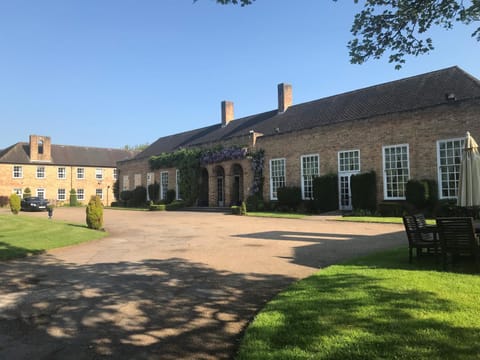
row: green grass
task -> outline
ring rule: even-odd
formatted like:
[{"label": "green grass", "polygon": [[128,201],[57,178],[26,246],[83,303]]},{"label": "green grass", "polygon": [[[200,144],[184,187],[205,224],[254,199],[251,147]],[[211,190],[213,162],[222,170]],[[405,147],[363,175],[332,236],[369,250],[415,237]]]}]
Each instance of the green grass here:
[{"label": "green grass", "polygon": [[415,265],[408,264],[407,249],[402,249],[363,258],[343,264],[329,267],[306,279],[295,284],[272,300],[257,316],[247,329],[236,360],[294,359],[298,360],[345,359],[480,359],[480,323],[478,319],[480,312],[480,276],[457,271],[468,271],[468,267],[456,268],[457,273],[437,271],[438,265],[428,258],[416,259]]},{"label": "green grass", "polygon": [[36,218],[26,216],[9,214],[7,215],[0,215],[0,260],[11,259],[44,252],[45,250],[77,244],[106,236],[106,232],[91,230],[85,226],[66,223],[53,220]]},{"label": "green grass", "polygon": [[249,216],[260,217],[279,218],[296,219],[300,219],[304,218],[309,215],[302,214],[288,213],[267,212],[248,212],[247,215]]},{"label": "green grass", "polygon": [[[343,216],[345,217],[340,217],[336,220],[341,221],[361,222],[382,223],[394,223],[403,224],[403,221],[401,217],[382,217],[376,216],[378,217],[372,216]],[[433,219],[428,219],[426,220],[427,224],[431,225],[435,224],[435,220]]]}]

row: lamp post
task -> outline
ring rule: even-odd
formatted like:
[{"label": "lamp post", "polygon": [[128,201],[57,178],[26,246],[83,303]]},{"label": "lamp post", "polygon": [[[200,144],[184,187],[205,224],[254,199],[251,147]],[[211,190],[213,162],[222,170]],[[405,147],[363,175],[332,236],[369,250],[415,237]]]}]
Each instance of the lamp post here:
[{"label": "lamp post", "polygon": [[107,206],[109,206],[109,193],[110,185],[108,185],[107,188]]}]

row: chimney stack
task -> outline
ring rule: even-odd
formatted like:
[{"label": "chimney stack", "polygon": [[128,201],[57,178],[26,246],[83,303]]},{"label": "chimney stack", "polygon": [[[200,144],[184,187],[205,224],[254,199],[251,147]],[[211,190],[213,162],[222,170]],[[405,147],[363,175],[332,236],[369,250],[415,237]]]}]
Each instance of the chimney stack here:
[{"label": "chimney stack", "polygon": [[292,104],[292,86],[288,84],[282,83],[278,85],[278,112],[281,113],[285,112]]},{"label": "chimney stack", "polygon": [[30,135],[29,140],[29,149],[30,161],[41,161],[50,162],[52,161],[51,152],[51,141],[50,137],[34,135]]},{"label": "chimney stack", "polygon": [[234,118],[234,107],[233,102],[229,101],[222,101],[221,105],[222,123],[222,127],[223,127],[227,126],[229,122],[231,122]]}]

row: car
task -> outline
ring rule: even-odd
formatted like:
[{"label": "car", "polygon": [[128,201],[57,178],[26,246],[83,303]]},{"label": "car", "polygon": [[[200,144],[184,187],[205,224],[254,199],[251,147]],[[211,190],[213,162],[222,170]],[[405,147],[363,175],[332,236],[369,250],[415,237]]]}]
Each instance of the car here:
[{"label": "car", "polygon": [[24,211],[47,211],[48,201],[42,198],[38,197],[28,197],[30,198],[25,198],[21,200],[21,210]]}]

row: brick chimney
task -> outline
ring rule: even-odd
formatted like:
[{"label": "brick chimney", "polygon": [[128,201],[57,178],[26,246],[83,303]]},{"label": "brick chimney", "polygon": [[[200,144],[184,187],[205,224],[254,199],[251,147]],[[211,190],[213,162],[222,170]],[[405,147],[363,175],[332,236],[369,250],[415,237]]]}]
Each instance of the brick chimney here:
[{"label": "brick chimney", "polygon": [[52,161],[51,154],[51,141],[50,137],[34,135],[30,135],[29,139],[30,161],[41,161],[50,162]]},{"label": "brick chimney", "polygon": [[234,118],[234,106],[233,102],[229,101],[222,101],[221,106],[222,123],[222,127],[223,127],[227,126],[229,122],[231,122]]},{"label": "brick chimney", "polygon": [[281,113],[285,112],[292,104],[292,86],[288,84],[282,83],[278,85],[278,112]]}]

